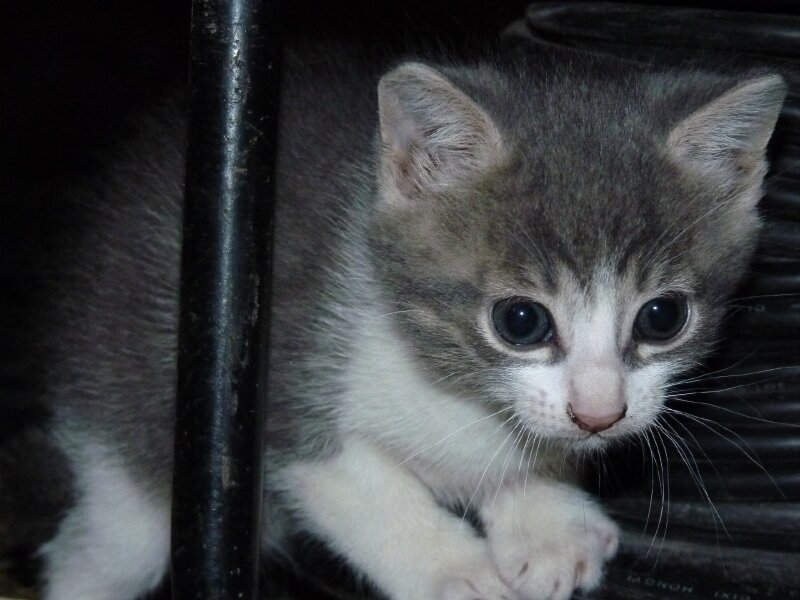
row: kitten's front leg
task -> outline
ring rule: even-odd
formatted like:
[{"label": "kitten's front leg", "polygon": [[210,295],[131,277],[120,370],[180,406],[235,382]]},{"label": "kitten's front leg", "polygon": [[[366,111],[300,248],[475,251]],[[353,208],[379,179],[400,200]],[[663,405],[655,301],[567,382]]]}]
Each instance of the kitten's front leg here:
[{"label": "kitten's front leg", "polygon": [[97,443],[86,443],[84,433],[84,447],[74,449],[73,461],[76,495],[75,502],[61,523],[57,535],[42,547],[40,554],[44,560],[44,600],[131,600],[142,597],[155,588],[168,570],[170,543],[169,535],[170,517],[169,497],[152,493],[125,465],[125,461],[111,449]]},{"label": "kitten's front leg", "polygon": [[527,487],[522,484],[508,484],[499,491],[496,497],[490,496],[480,511],[487,530],[492,557],[503,579],[521,600],[567,600],[576,588],[587,591],[597,587],[601,580],[605,562],[615,555],[618,545],[618,528],[584,492],[569,485],[538,477],[527,483]]},{"label": "kitten's front leg", "polygon": [[335,456],[323,460],[299,462],[288,467],[283,475],[310,529],[323,538],[394,600],[512,600],[514,595],[500,578],[489,556],[487,544],[459,519],[437,505],[429,491],[418,478],[376,447],[362,441],[350,439]]}]

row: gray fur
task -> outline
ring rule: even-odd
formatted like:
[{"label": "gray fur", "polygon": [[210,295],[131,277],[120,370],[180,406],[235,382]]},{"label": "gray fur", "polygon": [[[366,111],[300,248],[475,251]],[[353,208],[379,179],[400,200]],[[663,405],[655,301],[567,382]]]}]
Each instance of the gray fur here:
[{"label": "gray fur", "polygon": [[[760,224],[754,206],[738,200],[747,186],[759,188],[763,174],[763,147],[757,152],[758,174],[748,182],[702,177],[668,156],[667,140],[677,126],[740,82],[710,74],[618,72],[599,62],[573,63],[517,56],[494,58],[473,66],[439,65],[436,71],[486,114],[502,139],[502,149],[459,166],[457,183],[434,188],[419,182],[406,206],[391,206],[380,171],[387,144],[378,131],[378,70],[351,62],[287,58],[280,128],[267,444],[267,545],[293,531],[291,494],[275,476],[278,468],[300,458],[335,454],[339,440],[334,421],[348,359],[360,341],[351,335],[369,303],[384,303],[398,313],[391,319],[397,335],[412,347],[416,363],[432,382],[456,372],[454,389],[469,396],[479,392],[491,403],[504,401],[496,379],[516,358],[497,352],[480,333],[473,318],[491,301],[499,284],[556,287],[561,269],[569,272],[585,286],[605,263],[638,282],[682,279],[708,318],[692,341],[657,359],[693,365],[712,342],[724,299],[745,272]],[[53,432],[73,461],[87,444],[102,444],[152,499],[168,504],[172,458],[184,126],[180,110],[172,104],[143,123],[141,135],[124,150],[101,183],[76,195],[83,206],[80,236],[69,236],[70,249],[58,281],[45,356]],[[756,117],[769,133],[782,96],[782,83],[772,77],[768,97]],[[419,92],[402,69],[385,79],[401,92]]]}]

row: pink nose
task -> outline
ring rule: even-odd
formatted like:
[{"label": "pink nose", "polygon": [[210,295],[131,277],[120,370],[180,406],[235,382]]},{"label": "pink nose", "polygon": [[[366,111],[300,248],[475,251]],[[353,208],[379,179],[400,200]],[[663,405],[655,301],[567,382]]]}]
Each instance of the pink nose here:
[{"label": "pink nose", "polygon": [[597,416],[585,414],[577,413],[573,411],[571,402],[567,407],[567,413],[570,419],[582,430],[594,433],[603,431],[608,429],[623,418],[626,413],[627,406],[623,406],[622,411],[606,415]]}]

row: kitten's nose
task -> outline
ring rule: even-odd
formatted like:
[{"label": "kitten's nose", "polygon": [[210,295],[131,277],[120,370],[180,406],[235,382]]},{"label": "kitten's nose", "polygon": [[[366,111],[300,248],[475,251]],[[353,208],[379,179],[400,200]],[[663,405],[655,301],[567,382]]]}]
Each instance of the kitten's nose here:
[{"label": "kitten's nose", "polygon": [[567,416],[582,430],[592,433],[603,431],[608,429],[625,416],[626,408],[624,394],[622,365],[612,362],[604,362],[599,360],[578,365],[571,379],[567,410]]},{"label": "kitten's nose", "polygon": [[567,413],[570,419],[582,430],[593,433],[601,432],[608,429],[624,417],[628,406],[624,405],[621,411],[605,415],[598,415],[600,416],[579,413],[574,411],[571,402],[567,406]]}]

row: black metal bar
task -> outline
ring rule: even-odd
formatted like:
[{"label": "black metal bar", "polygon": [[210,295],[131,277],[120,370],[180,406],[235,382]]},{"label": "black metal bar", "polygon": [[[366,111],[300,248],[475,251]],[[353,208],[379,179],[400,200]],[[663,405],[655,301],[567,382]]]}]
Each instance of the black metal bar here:
[{"label": "black metal bar", "polygon": [[175,455],[172,512],[172,584],[174,600],[253,599],[258,593],[259,518],[261,499],[261,455],[262,417],[259,407],[258,349],[264,323],[259,324],[259,315],[267,318],[268,285],[275,128],[277,105],[277,2],[268,0],[193,0],[191,56],[191,110],[189,128],[184,216]]}]

